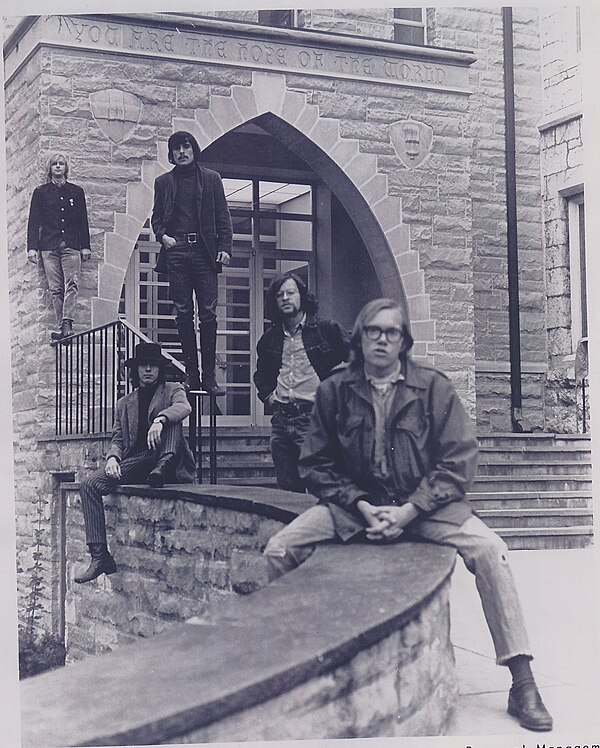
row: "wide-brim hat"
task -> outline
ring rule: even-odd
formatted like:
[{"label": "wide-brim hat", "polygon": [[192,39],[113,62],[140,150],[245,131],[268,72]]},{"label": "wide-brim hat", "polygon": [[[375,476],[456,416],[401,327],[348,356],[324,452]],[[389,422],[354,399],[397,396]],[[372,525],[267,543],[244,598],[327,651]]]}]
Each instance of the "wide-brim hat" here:
[{"label": "wide-brim hat", "polygon": [[125,361],[125,366],[130,367],[149,362],[152,363],[164,365],[168,363],[168,359],[161,354],[161,347],[158,343],[141,342],[136,345],[133,357]]}]

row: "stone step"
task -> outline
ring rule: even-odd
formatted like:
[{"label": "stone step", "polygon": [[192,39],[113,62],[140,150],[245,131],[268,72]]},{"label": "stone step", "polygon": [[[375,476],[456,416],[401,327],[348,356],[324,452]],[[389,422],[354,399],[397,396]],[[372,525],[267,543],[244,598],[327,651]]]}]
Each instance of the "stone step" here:
[{"label": "stone step", "polygon": [[476,477],[474,484],[475,492],[490,492],[539,491],[591,491],[591,475],[575,475],[561,476],[534,475],[526,476],[493,476],[481,475]]},{"label": "stone step", "polygon": [[496,447],[479,447],[479,464],[487,464],[499,462],[526,461],[545,463],[552,461],[591,462],[591,450],[589,446],[580,445],[576,447],[552,446],[543,447],[537,446],[500,448]]},{"label": "stone step", "polygon": [[590,434],[566,434],[544,433],[523,434],[503,433],[497,434],[477,434],[478,441],[481,447],[492,447],[502,449],[508,447],[517,447],[524,446],[528,447],[552,445],[577,448],[577,446],[590,445],[591,439]]},{"label": "stone step", "polygon": [[516,529],[514,528],[530,529],[542,527],[561,528],[585,526],[591,529],[593,522],[593,516],[590,508],[566,508],[556,509],[539,508],[535,509],[478,509],[478,514],[491,528]]},{"label": "stone step", "polygon": [[510,549],[521,549],[526,550],[581,548],[593,545],[593,536],[590,526],[561,528],[556,527],[520,528],[495,528],[496,532],[504,539]]},{"label": "stone step", "polygon": [[467,497],[476,509],[508,509],[565,508],[584,508],[592,506],[592,498],[591,493],[572,491],[559,492],[555,491],[521,491],[513,493],[499,492],[482,493],[478,492],[469,492]]},{"label": "stone step", "polygon": [[576,461],[551,461],[547,462],[519,461],[515,460],[503,462],[498,461],[479,463],[478,468],[478,476],[523,476],[527,478],[531,475],[546,475],[551,476],[574,475],[591,475],[592,463]]}]

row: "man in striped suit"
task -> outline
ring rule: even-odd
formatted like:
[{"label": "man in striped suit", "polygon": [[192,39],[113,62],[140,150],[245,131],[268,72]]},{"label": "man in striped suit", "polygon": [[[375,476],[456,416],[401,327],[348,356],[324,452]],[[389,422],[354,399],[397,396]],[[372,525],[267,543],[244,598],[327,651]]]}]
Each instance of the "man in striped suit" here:
[{"label": "man in striped suit", "polygon": [[165,368],[168,360],[161,354],[160,344],[141,342],[136,347],[134,357],[126,361],[135,390],[117,401],[113,432],[104,467],[81,482],[80,492],[86,531],[86,539],[92,559],[86,571],[74,580],[78,583],[87,583],[102,574],[113,574],[117,569],[115,561],[107,547],[104,507],[102,497],[112,492],[121,484],[146,483],[153,487],[162,487],[165,482],[194,483],[196,474],[194,458],[184,437],[182,422],[192,412],[183,385],[179,383],[165,382]]}]

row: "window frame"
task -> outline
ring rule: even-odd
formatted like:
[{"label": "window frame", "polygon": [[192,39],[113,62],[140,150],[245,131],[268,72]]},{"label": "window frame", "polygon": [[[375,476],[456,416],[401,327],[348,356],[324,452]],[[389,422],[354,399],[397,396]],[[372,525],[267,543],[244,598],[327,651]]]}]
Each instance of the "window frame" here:
[{"label": "window frame", "polygon": [[571,327],[572,349],[574,353],[581,339],[587,339],[589,327],[588,310],[587,267],[585,225],[585,205],[584,192],[582,191],[567,197],[569,265],[570,277]]},{"label": "window frame", "polygon": [[[427,46],[427,7],[412,7],[410,8],[392,8],[393,16],[392,20],[393,24],[393,41],[398,44],[421,46]],[[398,28],[402,29],[409,28],[421,28],[423,31],[423,37],[421,42],[408,42],[398,39],[396,34]],[[405,19],[396,17],[396,11],[405,10],[418,10],[422,13],[420,21]]]}]

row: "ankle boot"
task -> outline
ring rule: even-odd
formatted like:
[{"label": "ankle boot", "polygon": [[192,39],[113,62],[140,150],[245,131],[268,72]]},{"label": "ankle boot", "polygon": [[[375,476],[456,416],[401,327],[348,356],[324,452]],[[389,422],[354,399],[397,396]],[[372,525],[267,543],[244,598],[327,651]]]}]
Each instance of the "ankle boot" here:
[{"label": "ankle boot", "polygon": [[71,344],[71,340],[69,338],[72,334],[72,330],[73,324],[72,320],[68,319],[63,319],[61,326],[60,333],[60,338],[62,345],[67,346]]},{"label": "ankle boot", "polygon": [[86,583],[96,578],[102,574],[108,575],[116,572],[117,568],[115,560],[109,552],[106,543],[90,543],[88,546],[91,557],[91,561],[86,571],[82,574],[74,578],[74,581],[79,584]]},{"label": "ankle boot", "polygon": [[171,452],[164,454],[160,457],[156,466],[148,475],[147,482],[151,487],[162,487],[167,481],[173,477],[176,460],[176,455]]}]

